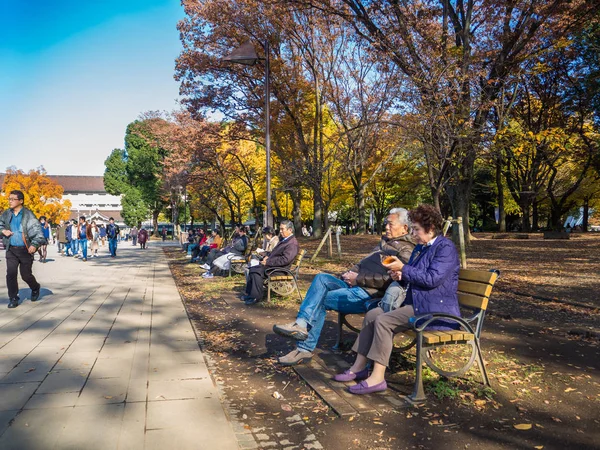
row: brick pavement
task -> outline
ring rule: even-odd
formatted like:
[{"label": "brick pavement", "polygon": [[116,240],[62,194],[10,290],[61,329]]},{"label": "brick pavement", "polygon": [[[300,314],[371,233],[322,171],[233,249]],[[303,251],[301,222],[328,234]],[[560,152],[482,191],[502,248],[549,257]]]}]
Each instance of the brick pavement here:
[{"label": "brick pavement", "polygon": [[[49,246],[48,263],[34,263],[34,273],[43,287],[41,299],[33,304],[29,299],[30,289],[20,280],[20,307],[8,310],[4,282],[0,294],[0,449],[150,449],[159,448],[196,449],[238,449],[238,443],[220,400],[162,252],[153,242],[145,252],[124,242],[119,249],[117,258],[110,258],[106,247],[100,249],[100,257],[84,261],[58,256],[54,246]],[[3,250],[0,254],[0,278],[4,279],[6,268]]]}]

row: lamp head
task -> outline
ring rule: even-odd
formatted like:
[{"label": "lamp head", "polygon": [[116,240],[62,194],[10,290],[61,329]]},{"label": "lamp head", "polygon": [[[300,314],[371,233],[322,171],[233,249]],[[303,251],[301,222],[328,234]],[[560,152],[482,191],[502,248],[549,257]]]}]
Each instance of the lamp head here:
[{"label": "lamp head", "polygon": [[231,54],[223,58],[223,61],[245,65],[250,66],[254,65],[262,58],[259,58],[252,43],[249,41],[245,41],[242,45],[231,52]]}]

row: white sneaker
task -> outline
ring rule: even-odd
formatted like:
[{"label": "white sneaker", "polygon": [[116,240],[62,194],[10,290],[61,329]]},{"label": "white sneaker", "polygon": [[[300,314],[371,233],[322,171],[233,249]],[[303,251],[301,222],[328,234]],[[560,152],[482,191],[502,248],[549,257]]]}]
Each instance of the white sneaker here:
[{"label": "white sneaker", "polygon": [[200,267],[207,270],[210,270],[210,266],[209,265],[205,263],[206,264],[201,264]]},{"label": "white sneaker", "polygon": [[209,279],[214,277],[214,276],[211,272],[207,272],[201,276],[203,276],[203,278],[207,278]]}]

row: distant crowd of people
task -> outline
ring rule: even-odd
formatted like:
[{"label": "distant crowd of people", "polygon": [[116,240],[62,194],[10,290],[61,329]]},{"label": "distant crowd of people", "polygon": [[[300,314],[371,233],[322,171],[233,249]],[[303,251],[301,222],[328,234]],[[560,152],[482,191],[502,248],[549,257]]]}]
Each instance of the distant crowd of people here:
[{"label": "distant crowd of people", "polygon": [[133,226],[127,233],[116,224],[114,218],[110,217],[107,224],[99,224],[94,220],[89,220],[84,216],[64,222],[63,220],[53,228],[46,216],[36,217],[34,213],[24,205],[24,195],[22,191],[14,190],[8,194],[9,208],[0,215],[0,232],[3,247],[6,251],[7,273],[6,277],[9,297],[8,308],[16,308],[19,304],[18,272],[31,289],[31,301],[38,301],[40,294],[40,286],[32,272],[33,263],[37,254],[41,263],[47,263],[48,245],[57,245],[58,254],[64,257],[71,257],[86,261],[90,258],[97,258],[101,247],[108,247],[108,252],[111,258],[117,258],[118,243],[131,239],[134,246],[139,245],[141,249],[145,249],[150,236],[146,229]]}]

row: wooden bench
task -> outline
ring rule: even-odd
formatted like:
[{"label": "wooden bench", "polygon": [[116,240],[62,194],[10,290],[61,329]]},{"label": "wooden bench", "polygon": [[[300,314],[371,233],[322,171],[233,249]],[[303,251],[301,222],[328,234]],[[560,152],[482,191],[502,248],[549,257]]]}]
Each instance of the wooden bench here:
[{"label": "wooden bench", "polygon": [[[444,377],[450,378],[464,375],[473,365],[477,361],[484,384],[490,386],[486,370],[481,353],[480,336],[489,298],[494,285],[500,274],[499,270],[480,271],[461,269],[459,274],[458,297],[461,309],[470,310],[470,315],[459,317],[441,313],[424,314],[411,318],[412,329],[399,333],[394,340],[399,351],[405,351],[416,345],[416,374],[413,392],[409,397],[412,401],[421,402],[426,399],[422,379],[422,366],[423,362],[434,371]],[[465,346],[464,363],[460,362],[457,368],[448,369],[437,359],[437,354],[442,355],[448,346]],[[427,330],[428,326],[434,321],[440,319],[460,325],[461,329],[445,331]],[[355,331],[360,332],[358,328],[351,326],[346,319],[346,314],[338,313],[338,336],[336,346],[340,343],[342,330],[344,325]],[[453,358],[452,352],[445,352],[446,357]]]},{"label": "wooden bench", "polygon": [[242,274],[244,273],[253,251],[258,247],[258,242],[260,235],[258,232],[252,241],[248,240],[247,246],[245,251],[242,256],[238,255],[232,255],[230,259],[229,275],[227,276],[231,277],[233,273]]},{"label": "wooden bench", "polygon": [[291,265],[289,269],[281,268],[275,268],[267,270],[265,283],[267,286],[267,301],[270,301],[271,297],[271,290],[282,296],[287,296],[296,291],[298,295],[301,303],[303,299],[297,284],[299,273],[301,263],[306,253],[306,250],[300,250]]}]

